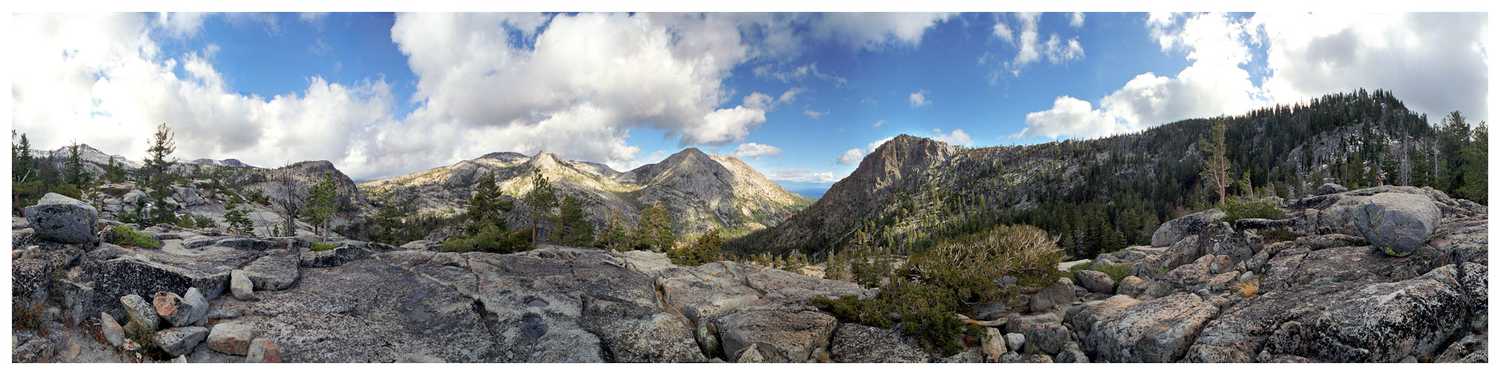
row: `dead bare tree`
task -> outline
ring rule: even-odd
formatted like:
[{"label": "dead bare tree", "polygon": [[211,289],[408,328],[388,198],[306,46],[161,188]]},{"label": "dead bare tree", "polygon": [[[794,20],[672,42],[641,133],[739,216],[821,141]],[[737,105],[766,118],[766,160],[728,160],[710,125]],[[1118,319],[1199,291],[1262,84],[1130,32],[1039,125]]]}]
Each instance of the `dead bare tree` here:
[{"label": "dead bare tree", "polygon": [[285,236],[296,236],[296,218],[298,217],[305,205],[304,200],[297,191],[296,181],[288,164],[284,164],[275,174],[275,183],[279,185],[282,195],[275,203],[282,210]]}]

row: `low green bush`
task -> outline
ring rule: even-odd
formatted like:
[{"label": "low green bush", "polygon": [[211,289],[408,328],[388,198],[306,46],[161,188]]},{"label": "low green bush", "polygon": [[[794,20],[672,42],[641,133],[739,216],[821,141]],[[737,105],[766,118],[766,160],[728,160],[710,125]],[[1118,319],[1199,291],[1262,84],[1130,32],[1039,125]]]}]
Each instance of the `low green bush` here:
[{"label": "low green bush", "polygon": [[312,251],[328,251],[337,248],[338,244],[329,242],[318,242],[311,244],[310,249]]},{"label": "low green bush", "polygon": [[1231,197],[1220,204],[1220,209],[1225,212],[1227,221],[1232,223],[1237,220],[1247,218],[1281,219],[1285,217],[1285,213],[1280,210],[1274,202],[1268,199],[1261,199],[1234,197]]},{"label": "low green bush", "polygon": [[844,321],[880,327],[898,327],[904,334],[917,339],[927,349],[951,356],[962,350],[965,337],[982,340],[984,333],[979,327],[966,324],[957,318],[956,314],[969,312],[968,307],[978,303],[1001,302],[1015,295],[1014,287],[1002,288],[995,281],[1005,276],[1014,276],[1022,286],[1041,287],[1051,285],[1064,274],[1056,268],[1063,254],[1047,233],[1038,228],[1024,225],[1012,226],[1001,225],[982,232],[937,242],[933,246],[910,257],[905,265],[894,274],[876,297],[863,300],[852,297],[814,299],[814,305]]},{"label": "low green bush", "polygon": [[508,231],[491,226],[483,229],[471,236],[458,236],[452,237],[442,243],[442,250],[449,252],[475,252],[512,253],[531,249],[530,231],[525,229],[513,231]]},{"label": "low green bush", "polygon": [[1130,265],[1122,264],[1107,264],[1096,262],[1091,262],[1089,268],[1090,269],[1104,273],[1110,276],[1113,281],[1118,282],[1124,278],[1134,274]]},{"label": "low green bush", "polygon": [[952,291],[958,299],[965,301],[998,300],[1002,291],[994,281],[1004,276],[1014,276],[1022,286],[1043,287],[1051,285],[1063,274],[1056,268],[1064,253],[1044,230],[1028,225],[1000,225],[989,230],[940,242],[929,249],[912,256],[901,271],[914,279]]},{"label": "low green bush", "polygon": [[210,228],[216,226],[216,222],[212,219],[206,216],[193,214],[188,214],[179,217],[176,224],[177,226],[185,228]]},{"label": "low green bush", "polygon": [[898,279],[885,287],[877,297],[869,299],[861,299],[847,295],[836,299],[817,297],[811,301],[814,306],[829,313],[842,321],[883,328],[898,327],[904,335],[915,338],[925,349],[941,353],[946,356],[955,354],[963,350],[963,338],[967,336],[983,339],[983,331],[975,326],[970,326],[959,320],[955,314],[959,308],[951,292],[935,286]]},{"label": "low green bush", "polygon": [[149,234],[137,231],[127,226],[122,225],[118,225],[113,227],[109,242],[117,245],[156,249],[162,247],[161,241]]}]

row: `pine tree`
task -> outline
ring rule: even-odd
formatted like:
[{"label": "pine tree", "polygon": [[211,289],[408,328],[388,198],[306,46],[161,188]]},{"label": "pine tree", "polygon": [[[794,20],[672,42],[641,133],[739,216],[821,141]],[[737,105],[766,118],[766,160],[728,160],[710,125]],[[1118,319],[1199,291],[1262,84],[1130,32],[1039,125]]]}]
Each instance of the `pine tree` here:
[{"label": "pine tree", "polygon": [[152,142],[148,150],[148,156],[142,169],[151,207],[146,219],[149,224],[176,223],[175,207],[171,207],[167,200],[174,192],[172,186],[173,178],[170,169],[173,163],[168,158],[175,150],[175,144],[171,130],[164,122],[157,127]]},{"label": "pine tree", "polygon": [[92,177],[88,171],[84,168],[78,143],[73,143],[69,148],[69,155],[65,162],[65,169],[66,182],[80,188],[88,186]]},{"label": "pine tree", "polygon": [[377,196],[376,201],[378,208],[372,220],[375,228],[372,238],[377,242],[393,244],[401,244],[418,239],[410,234],[415,231],[408,227],[408,217],[414,210],[409,200],[399,199],[394,191],[388,191]]},{"label": "pine tree", "polygon": [[1462,152],[1471,139],[1472,129],[1461,112],[1455,111],[1446,116],[1438,133],[1438,143],[1441,169],[1437,172],[1438,180],[1436,188],[1446,191],[1455,191],[1463,185],[1464,173],[1464,160]]},{"label": "pine tree", "polygon": [[713,229],[699,237],[690,245],[680,249],[674,249],[668,252],[669,256],[673,264],[684,266],[695,266],[720,260],[723,241],[719,233],[718,229]]},{"label": "pine tree", "polygon": [[19,141],[17,141],[17,132],[12,130],[11,160],[12,168],[12,200],[13,214],[19,214],[23,208],[39,195],[40,185],[37,181],[36,161],[32,154],[29,141],[25,133],[19,134]]},{"label": "pine tree", "polygon": [[28,182],[31,178],[35,177],[34,172],[35,160],[32,155],[28,137],[23,133],[19,135],[19,142],[13,142],[16,138],[17,132],[12,129],[12,177],[13,183],[18,184]]},{"label": "pine tree", "polygon": [[1482,121],[1473,131],[1472,140],[1460,151],[1463,158],[1463,183],[1457,191],[1459,196],[1482,204],[1487,204],[1487,125]]},{"label": "pine tree", "polygon": [[327,238],[328,227],[333,216],[337,211],[337,194],[335,182],[330,174],[325,174],[319,183],[310,188],[307,206],[306,215],[309,224],[313,225],[316,234],[323,238]]},{"label": "pine tree", "polygon": [[637,227],[637,243],[640,247],[659,252],[667,252],[673,247],[675,240],[670,217],[663,203],[659,202],[644,210],[641,216],[640,222]]},{"label": "pine tree", "polygon": [[501,199],[494,175],[490,173],[484,173],[478,180],[475,186],[473,194],[469,202],[468,215],[469,222],[468,233],[473,235],[489,227],[505,228],[504,218],[501,216],[512,209],[510,203]]},{"label": "pine tree", "polygon": [[625,251],[630,250],[631,246],[628,229],[625,226],[618,212],[612,211],[604,232],[599,239],[599,246],[608,249],[616,251]]},{"label": "pine tree", "polygon": [[231,195],[230,200],[226,203],[224,216],[229,232],[238,235],[254,235],[254,227],[253,223],[248,217],[247,211],[241,204],[243,203],[237,195]]},{"label": "pine tree", "polygon": [[526,195],[525,199],[531,215],[533,241],[540,243],[543,233],[539,232],[551,221],[552,209],[558,204],[555,191],[550,183],[540,170],[534,171],[532,190]]},{"label": "pine tree", "polygon": [[121,164],[117,161],[115,156],[111,155],[105,168],[105,176],[106,180],[113,183],[124,182],[126,179],[126,172]]},{"label": "pine tree", "polygon": [[1248,171],[1243,171],[1240,178],[1236,182],[1236,190],[1239,195],[1248,197],[1254,195],[1253,185]]},{"label": "pine tree", "polygon": [[594,240],[594,229],[588,218],[587,212],[583,208],[581,202],[569,194],[563,198],[560,206],[557,229],[554,233],[554,241],[564,245],[580,247],[590,245]]}]

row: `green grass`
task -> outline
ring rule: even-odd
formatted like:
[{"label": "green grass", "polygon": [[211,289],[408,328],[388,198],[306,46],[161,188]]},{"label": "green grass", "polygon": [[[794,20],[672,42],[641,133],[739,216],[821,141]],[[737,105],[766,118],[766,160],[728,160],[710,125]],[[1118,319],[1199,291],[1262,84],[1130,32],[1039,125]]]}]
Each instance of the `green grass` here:
[{"label": "green grass", "polygon": [[310,251],[327,251],[335,249],[338,245],[337,243],[323,242],[318,242],[311,244]]},{"label": "green grass", "polygon": [[156,249],[162,247],[161,241],[149,234],[137,231],[127,226],[121,225],[113,226],[112,234],[110,243],[125,246]]}]

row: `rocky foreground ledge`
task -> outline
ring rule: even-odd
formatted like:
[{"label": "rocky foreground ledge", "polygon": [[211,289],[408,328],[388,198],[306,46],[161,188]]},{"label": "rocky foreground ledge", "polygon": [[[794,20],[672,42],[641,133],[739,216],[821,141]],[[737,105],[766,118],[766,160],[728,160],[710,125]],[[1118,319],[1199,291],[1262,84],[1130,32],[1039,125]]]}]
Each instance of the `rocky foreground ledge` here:
[{"label": "rocky foreground ledge", "polygon": [[[1425,188],[1383,187],[1353,191],[1331,188],[1323,194],[1281,204],[1288,218],[1226,221],[1221,212],[1201,212],[1162,224],[1150,246],[1137,246],[1102,255],[1051,287],[1027,291],[1019,304],[983,306],[970,323],[987,327],[989,338],[950,358],[929,353],[893,330],[844,323],[808,304],[813,297],[872,296],[875,292],[851,284],[728,261],[678,268],[662,254],[551,247],[516,254],[450,253],[343,240],[332,250],[312,251],[309,241],[293,238],[242,238],[161,226],[142,230],[163,242],[158,250],[99,242],[121,223],[94,220],[91,206],[51,196],[27,219],[15,218],[13,304],[17,312],[13,361],[24,362],[180,361],[185,362],[829,362],[1303,362],[1487,362],[1487,208]],[[1119,280],[1098,270],[1125,270]]]}]

